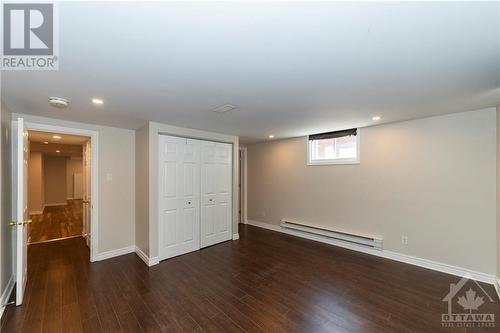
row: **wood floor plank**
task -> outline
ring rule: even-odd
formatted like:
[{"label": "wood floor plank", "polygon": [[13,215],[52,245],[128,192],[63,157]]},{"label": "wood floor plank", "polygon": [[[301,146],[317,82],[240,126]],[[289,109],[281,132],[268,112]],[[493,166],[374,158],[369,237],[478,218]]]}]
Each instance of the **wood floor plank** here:
[{"label": "wood floor plank", "polygon": [[144,332],[141,327],[135,316],[130,312],[126,313],[126,312],[118,315],[119,322],[122,329],[122,332],[127,333],[139,333]]},{"label": "wood floor plank", "polygon": [[75,302],[69,304],[63,305],[62,312],[62,332],[73,333],[78,333],[83,331],[82,323],[81,321],[80,314],[77,303]]},{"label": "wood floor plank", "polygon": [[47,290],[45,299],[42,332],[51,333],[57,333],[62,332],[62,281],[60,272],[60,268],[56,266],[48,272],[47,280]]},{"label": "wood floor plank", "polygon": [[102,333],[100,332],[106,333],[104,332],[98,318],[96,314],[95,316],[89,318],[83,321],[82,326],[83,324],[83,330],[81,330],[85,333]]}]

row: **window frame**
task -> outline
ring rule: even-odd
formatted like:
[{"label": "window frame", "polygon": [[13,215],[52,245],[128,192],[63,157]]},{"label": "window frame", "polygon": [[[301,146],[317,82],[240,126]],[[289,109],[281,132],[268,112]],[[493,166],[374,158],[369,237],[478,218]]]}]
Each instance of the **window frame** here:
[{"label": "window frame", "polygon": [[314,160],[311,158],[312,150],[312,145],[314,140],[309,140],[309,134],[307,137],[307,166],[330,165],[339,165],[360,164],[360,141],[361,133],[360,128],[357,128],[356,143],[356,158],[344,158],[332,159]]}]

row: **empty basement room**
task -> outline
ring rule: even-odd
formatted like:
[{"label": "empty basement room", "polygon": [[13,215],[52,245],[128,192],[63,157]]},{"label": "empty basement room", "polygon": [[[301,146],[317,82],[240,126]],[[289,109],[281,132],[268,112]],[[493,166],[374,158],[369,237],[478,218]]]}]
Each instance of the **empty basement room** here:
[{"label": "empty basement room", "polygon": [[198,2],[184,1],[2,1],[0,172],[0,332],[298,332],[371,333],[500,332],[500,1],[397,2],[320,1]]}]

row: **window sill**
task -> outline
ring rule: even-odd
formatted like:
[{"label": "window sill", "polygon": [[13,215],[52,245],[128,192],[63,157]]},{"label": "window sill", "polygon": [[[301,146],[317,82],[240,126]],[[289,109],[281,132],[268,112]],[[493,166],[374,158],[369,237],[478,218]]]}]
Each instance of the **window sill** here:
[{"label": "window sill", "polygon": [[316,166],[335,165],[353,165],[360,164],[360,159],[355,159],[357,160],[325,160],[319,161],[321,160],[311,161],[309,160],[307,163],[308,166]]}]

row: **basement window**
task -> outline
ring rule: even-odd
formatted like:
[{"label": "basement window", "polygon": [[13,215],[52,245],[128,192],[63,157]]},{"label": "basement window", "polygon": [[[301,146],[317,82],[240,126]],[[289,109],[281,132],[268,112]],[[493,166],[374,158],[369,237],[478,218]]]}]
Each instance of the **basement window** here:
[{"label": "basement window", "polygon": [[356,129],[351,129],[310,135],[308,139],[308,165],[321,165],[344,164],[359,164],[359,130],[355,128]]}]

